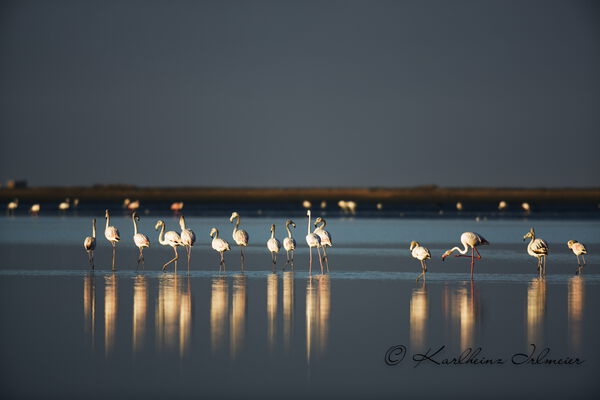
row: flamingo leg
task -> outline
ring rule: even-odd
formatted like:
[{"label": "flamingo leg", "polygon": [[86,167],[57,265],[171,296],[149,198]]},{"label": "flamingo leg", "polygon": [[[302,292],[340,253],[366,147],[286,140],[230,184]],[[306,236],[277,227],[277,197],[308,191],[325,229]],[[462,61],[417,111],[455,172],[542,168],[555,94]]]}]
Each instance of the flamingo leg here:
[{"label": "flamingo leg", "polygon": [[478,255],[474,258],[481,259],[481,256],[478,251],[476,247],[473,248],[474,250],[477,254]]},{"label": "flamingo leg", "polygon": [[312,267],[312,247],[309,246],[309,275],[311,275]]},{"label": "flamingo leg", "polygon": [[471,280],[473,280],[473,276],[475,259],[474,252],[475,254],[475,247],[472,247],[471,262],[471,272],[470,277],[471,275]]},{"label": "flamingo leg", "polygon": [[244,265],[245,257],[243,251],[243,247],[240,247],[241,251],[240,249],[241,259],[241,271],[244,271]]},{"label": "flamingo leg", "polygon": [[424,274],[423,261],[420,260],[422,272],[421,272],[416,279],[416,281],[417,283],[422,276],[424,279]]},{"label": "flamingo leg", "polygon": [[583,261],[582,265],[586,265],[586,261],[584,255],[585,254],[581,254],[582,261]]},{"label": "flamingo leg", "polygon": [[113,247],[112,260],[112,270],[115,271],[115,255],[116,247],[115,242],[111,242]]},{"label": "flamingo leg", "polygon": [[140,248],[140,253],[141,259],[142,267],[145,271],[145,259],[143,253],[143,248],[144,247]]},{"label": "flamingo leg", "polygon": [[191,249],[192,250],[191,246],[188,246],[187,249],[187,258],[188,270],[188,274],[190,270]]},{"label": "flamingo leg", "polygon": [[543,273],[545,277],[546,274],[546,260],[547,256],[545,255],[544,254],[543,263]]},{"label": "flamingo leg", "polygon": [[323,257],[324,261],[325,260],[326,265],[326,269],[329,274],[328,259],[328,257],[326,253],[326,246],[324,245],[322,247],[324,256]]},{"label": "flamingo leg", "polygon": [[321,268],[321,275],[323,275],[323,268],[322,259],[320,251],[320,247],[318,245],[317,248],[319,259],[320,264]]},{"label": "flamingo leg", "polygon": [[[174,253],[175,253],[175,257],[169,261],[165,264],[164,265],[162,269],[164,273],[166,268],[170,263],[175,262],[178,260],[178,253],[176,247],[173,247]],[[175,264],[176,266],[176,263]]]},{"label": "flamingo leg", "polygon": [[139,251],[138,257],[137,261],[136,270],[140,267],[139,266],[141,259],[141,253],[142,249],[140,246]]}]

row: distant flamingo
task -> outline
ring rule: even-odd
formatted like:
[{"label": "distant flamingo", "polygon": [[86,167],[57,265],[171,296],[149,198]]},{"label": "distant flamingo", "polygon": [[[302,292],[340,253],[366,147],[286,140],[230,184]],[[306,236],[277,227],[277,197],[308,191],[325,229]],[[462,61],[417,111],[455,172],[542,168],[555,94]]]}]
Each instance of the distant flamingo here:
[{"label": "distant flamingo", "polygon": [[7,208],[7,213],[13,215],[14,215],[15,211],[18,207],[19,203],[19,200],[15,198],[14,200],[8,203]]},{"label": "distant flamingo", "polygon": [[417,283],[422,276],[425,282],[425,275],[427,270],[427,266],[425,262],[426,259],[430,259],[431,255],[428,249],[420,245],[420,243],[416,241],[411,241],[410,246],[411,255],[420,261],[422,270],[421,274],[416,278]]},{"label": "distant flamingo", "polygon": [[166,246],[171,246],[175,253],[175,257],[164,264],[162,270],[165,271],[167,267],[170,263],[175,262],[175,269],[177,265],[176,261],[178,260],[178,253],[176,248],[183,245],[182,239],[178,233],[174,231],[169,231],[165,233],[165,224],[163,220],[158,220],[155,225],[155,230],[161,229],[159,235],[159,244]]},{"label": "distant flamingo", "polygon": [[240,216],[237,212],[233,212],[229,219],[232,224],[235,219],[234,227],[232,234],[233,239],[240,248],[241,259],[242,265],[242,270],[245,257],[243,252],[243,248],[248,246],[249,240],[249,236],[246,230],[239,229],[239,227],[241,220]]},{"label": "distant flamingo", "polygon": [[267,243],[267,247],[270,252],[271,252],[272,258],[272,263],[276,265],[276,256],[279,251],[280,251],[281,245],[280,241],[274,237],[275,233],[275,225],[271,224],[271,237],[268,239]]},{"label": "distant flamingo", "polygon": [[184,203],[182,202],[173,202],[170,207],[171,210],[175,212],[175,214],[177,214],[183,209],[184,205]]},{"label": "distant flamingo", "polygon": [[[578,269],[576,273],[579,274],[581,268],[586,265],[586,261],[584,255],[588,253],[583,243],[581,243],[575,240],[569,240],[567,244],[568,248],[572,250],[575,255],[576,255],[578,263]],[[580,254],[583,262],[582,264],[579,259]]]},{"label": "distant flamingo", "polygon": [[309,247],[309,274],[313,273],[312,272],[312,247],[316,247],[318,252],[320,265],[321,265],[321,272],[323,275],[323,268],[320,251],[321,244],[320,237],[315,233],[311,232],[311,212],[310,208],[307,212],[308,221],[307,226],[307,234],[305,239]]},{"label": "distant flamingo", "polygon": [[132,218],[134,229],[134,234],[133,239],[135,244],[139,250],[139,254],[137,262],[137,267],[139,267],[140,261],[145,268],[145,262],[143,254],[143,249],[149,247],[150,242],[147,236],[141,233],[138,233],[137,223],[140,219],[136,211],[132,212]]},{"label": "distant flamingo", "polygon": [[220,270],[224,263],[224,252],[230,250],[230,246],[227,241],[219,237],[219,232],[217,228],[213,227],[210,232],[210,237],[212,238],[211,247],[220,254]]},{"label": "distant flamingo", "polygon": [[136,211],[140,206],[140,201],[138,200],[134,200],[136,201],[130,201],[127,205],[128,210],[132,211]]},{"label": "distant flamingo", "polygon": [[88,254],[88,258],[91,268],[94,269],[94,260],[93,253],[96,246],[96,220],[95,217],[92,221],[92,235],[85,238],[84,241],[84,247],[86,251]]},{"label": "distant flamingo", "polygon": [[533,226],[528,233],[523,236],[524,242],[527,238],[531,238],[531,240],[527,247],[527,251],[529,255],[538,259],[537,269],[540,275],[540,276],[545,275],[546,271],[546,257],[548,253],[549,247],[546,241],[540,238],[536,238]]},{"label": "distant flamingo", "polygon": [[64,213],[64,212],[70,208],[70,200],[71,199],[67,198],[63,202],[59,203],[58,208],[58,209]]},{"label": "distant flamingo", "polygon": [[[463,256],[466,257],[470,257],[466,253],[468,252],[468,248],[471,247],[472,251],[471,258],[471,280],[473,277],[475,259],[482,259],[476,247],[483,245],[489,245],[489,242],[479,234],[472,232],[465,232],[461,235],[460,240],[465,249],[461,249],[458,247],[454,247],[451,249],[446,251],[442,256],[442,261],[453,252],[457,250],[460,254],[454,255],[457,257]],[[477,256],[474,254],[477,253]]]},{"label": "distant flamingo", "polygon": [[[295,229],[296,225],[292,220],[288,219],[285,224],[288,235],[288,236],[284,238],[283,242],[283,246],[286,251],[287,255],[287,259],[286,263],[290,263],[291,261],[293,264],[294,253],[296,246],[296,242],[292,235],[291,231],[289,227],[290,225],[294,227]],[[292,256],[290,259],[290,250],[292,252]]]},{"label": "distant flamingo", "polygon": [[37,216],[39,213],[41,208],[39,203],[35,203],[37,204],[33,204],[30,208],[30,213],[35,216]]},{"label": "distant flamingo", "polygon": [[499,202],[498,206],[498,210],[504,210],[508,205],[506,201],[503,200]]},{"label": "distant flamingo", "polygon": [[315,220],[314,225],[317,228],[313,231],[319,236],[320,240],[321,247],[323,250],[323,259],[325,260],[327,272],[329,272],[328,261],[328,257],[326,251],[326,247],[332,247],[332,242],[330,233],[324,229],[326,225],[326,221],[323,217],[319,217]]},{"label": "distant flamingo", "polygon": [[186,248],[187,254],[188,270],[189,272],[190,266],[191,251],[196,239],[195,233],[190,229],[186,228],[185,218],[181,214],[179,221],[180,226],[181,230],[181,238],[183,243]]},{"label": "distant flamingo", "polygon": [[113,248],[112,257],[112,270],[115,271],[115,259],[116,243],[120,241],[120,235],[118,229],[113,226],[110,226],[110,216],[109,211],[107,208],[105,211],[106,224],[105,229],[105,235],[106,239],[110,242]]}]

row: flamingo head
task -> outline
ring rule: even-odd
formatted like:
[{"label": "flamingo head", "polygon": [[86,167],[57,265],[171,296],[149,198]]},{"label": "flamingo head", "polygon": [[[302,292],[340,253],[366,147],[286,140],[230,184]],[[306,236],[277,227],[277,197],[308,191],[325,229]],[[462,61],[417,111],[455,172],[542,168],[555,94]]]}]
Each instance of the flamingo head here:
[{"label": "flamingo head", "polygon": [[233,212],[230,217],[230,223],[231,221],[232,223],[235,218],[239,218],[240,217],[238,213],[239,212]]},{"label": "flamingo head", "polygon": [[447,251],[443,253],[442,257],[442,261],[445,261],[445,258],[451,254],[451,252],[452,251],[448,250]]},{"label": "flamingo head", "polygon": [[322,227],[323,229],[326,225],[326,222],[324,218],[320,217],[319,217],[315,220],[314,224],[315,228],[319,223],[323,223]]},{"label": "flamingo head", "polygon": [[411,241],[409,250],[412,251],[414,248],[419,246],[420,245],[419,242],[415,241]]},{"label": "flamingo head", "polygon": [[107,208],[105,211],[105,218],[108,218],[109,216],[109,211]]},{"label": "flamingo head", "polygon": [[160,220],[158,220],[155,225],[155,230],[157,230],[162,226],[164,226],[164,221]]},{"label": "flamingo head", "polygon": [[286,226],[291,225],[295,228],[296,226],[296,224],[290,219],[289,218],[286,222]]},{"label": "flamingo head", "polygon": [[529,232],[524,235],[523,238],[524,242],[527,238],[533,238],[535,234],[534,229],[535,228],[531,227]]},{"label": "flamingo head", "polygon": [[139,214],[138,216],[137,212],[133,212],[132,215],[133,218],[137,221],[141,220],[140,219]]},{"label": "flamingo head", "polygon": [[575,240],[569,240],[567,243],[568,248],[571,249],[574,244],[578,242]]},{"label": "flamingo head", "polygon": [[271,224],[270,232],[271,230],[271,232],[275,232],[275,224]]},{"label": "flamingo head", "polygon": [[309,208],[307,211],[307,216],[311,217],[311,211]]},{"label": "flamingo head", "polygon": [[210,237],[213,238],[213,236],[218,235],[218,229],[214,227],[212,229],[211,227],[210,233]]}]

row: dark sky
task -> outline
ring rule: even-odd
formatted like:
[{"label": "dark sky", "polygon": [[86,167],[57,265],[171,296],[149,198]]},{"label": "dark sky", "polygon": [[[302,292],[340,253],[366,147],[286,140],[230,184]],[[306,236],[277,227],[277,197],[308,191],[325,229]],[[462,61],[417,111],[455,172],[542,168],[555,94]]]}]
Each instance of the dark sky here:
[{"label": "dark sky", "polygon": [[146,185],[289,186],[405,186],[429,184],[448,186],[600,186],[600,6],[592,1],[473,1],[48,1],[3,1],[0,10],[0,179],[25,178],[32,185],[115,183]]}]

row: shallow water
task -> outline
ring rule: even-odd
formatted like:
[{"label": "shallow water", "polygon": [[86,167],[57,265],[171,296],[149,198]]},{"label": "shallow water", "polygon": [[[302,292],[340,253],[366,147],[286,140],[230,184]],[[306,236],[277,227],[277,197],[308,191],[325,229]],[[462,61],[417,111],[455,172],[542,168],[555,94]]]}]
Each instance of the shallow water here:
[{"label": "shallow water", "polygon": [[[154,219],[143,218],[139,229],[149,235],[153,246],[145,252],[146,268],[136,271],[136,250],[128,238],[133,234],[130,220],[120,216],[111,220],[121,231],[122,242],[117,247],[116,272],[110,271],[111,248],[99,234],[95,270],[90,272],[81,243],[90,230],[89,217],[0,218],[0,288],[2,397],[120,398],[199,397],[401,397],[496,397],[597,398],[600,351],[595,340],[600,334],[600,277],[593,259],[600,247],[600,222],[579,220],[534,220],[535,231],[551,244],[546,279],[536,276],[535,260],[526,254],[522,237],[532,222],[524,220],[406,219],[330,219],[328,224],[335,246],[329,252],[331,272],[322,276],[315,257],[313,278],[308,276],[308,250],[302,247],[296,252],[294,268],[282,270],[284,254],[273,269],[265,246],[270,222],[278,223],[277,237],[283,238],[282,218],[249,218],[241,221],[254,243],[247,250],[244,274],[240,272],[239,248],[226,254],[226,270],[219,273],[217,256],[209,247],[209,227],[218,226],[224,238],[230,239],[231,227],[226,218],[205,217],[187,218],[188,225],[197,232],[198,242],[193,251],[190,274],[182,257],[177,271],[159,272],[173,251],[157,245]],[[481,249],[482,259],[476,262],[474,282],[468,280],[469,260],[462,258],[439,259],[443,250],[456,245],[462,230],[478,231],[493,244]],[[432,360],[453,359],[468,348],[483,348],[472,360],[502,360],[505,364],[436,365],[434,361],[415,362],[413,356],[445,346]],[[416,238],[433,251],[426,283],[414,281],[420,266],[408,253],[408,243]],[[536,344],[534,360],[545,347],[551,349],[545,360],[578,359],[582,364],[558,365],[513,364],[524,358],[514,354],[529,353]],[[578,239],[589,247],[589,262],[581,275],[575,276],[576,259],[565,246],[568,239]],[[386,352],[395,345],[404,345],[408,354],[395,366],[386,365]],[[301,245],[305,235],[300,218],[295,235]],[[175,219],[167,218],[167,230],[176,228]],[[389,352],[388,361],[398,360],[399,352]]]}]

